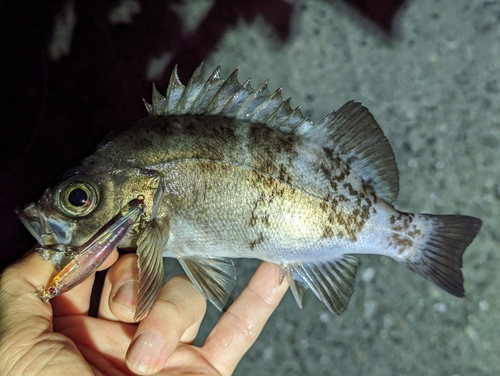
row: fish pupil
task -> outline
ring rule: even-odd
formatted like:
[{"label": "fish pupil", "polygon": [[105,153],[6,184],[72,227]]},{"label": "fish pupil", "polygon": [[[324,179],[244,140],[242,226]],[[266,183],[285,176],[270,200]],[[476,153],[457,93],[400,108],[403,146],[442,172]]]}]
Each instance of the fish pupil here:
[{"label": "fish pupil", "polygon": [[73,205],[73,206],[80,207],[85,205],[88,201],[88,196],[84,189],[78,188],[74,188],[70,193],[68,197],[68,199],[69,203]]}]

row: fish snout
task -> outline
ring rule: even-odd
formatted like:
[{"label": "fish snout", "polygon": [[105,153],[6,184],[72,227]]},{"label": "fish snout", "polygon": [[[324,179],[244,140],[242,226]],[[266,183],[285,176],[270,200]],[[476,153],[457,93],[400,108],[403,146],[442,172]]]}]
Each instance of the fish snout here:
[{"label": "fish snout", "polygon": [[35,203],[30,203],[22,209],[16,207],[15,212],[23,224],[40,245],[44,247],[56,246],[62,243],[61,234],[64,238],[67,231],[54,231],[63,226],[55,226],[51,225],[51,221],[48,221],[43,213],[41,213]]},{"label": "fish snout", "polygon": [[38,214],[34,203],[29,203],[24,209],[20,208],[16,208],[15,211],[16,214],[26,228],[37,241],[40,245],[45,245],[45,242],[43,241],[41,236],[42,232],[41,230],[42,226],[41,222],[39,220]]}]

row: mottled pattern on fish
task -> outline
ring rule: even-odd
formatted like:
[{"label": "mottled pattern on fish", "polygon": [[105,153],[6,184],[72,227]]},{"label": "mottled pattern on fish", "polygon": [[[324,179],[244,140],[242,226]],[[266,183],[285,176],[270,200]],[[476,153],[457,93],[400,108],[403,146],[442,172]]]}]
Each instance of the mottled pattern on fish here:
[{"label": "mottled pattern on fish", "polygon": [[[188,211],[189,200],[199,209],[200,202],[212,203],[223,197],[229,192],[239,197],[247,197],[245,203],[234,201],[235,205],[246,210],[245,221],[250,228],[271,225],[273,210],[281,210],[287,202],[310,201],[308,211],[313,210],[318,213],[310,217],[318,217],[316,231],[320,231],[324,238],[338,237],[356,240],[356,235],[376,210],[373,206],[377,199],[373,190],[356,176],[339,159],[332,156],[330,151],[308,145],[298,136],[270,129],[261,124],[255,124],[223,118],[195,117],[190,118],[174,116],[166,118],[150,118],[134,124],[133,137],[127,135],[122,145],[120,138],[114,141],[113,150],[134,150],[138,155],[137,159],[146,162],[140,167],[161,172],[165,177],[165,186],[170,204],[178,203],[183,212]],[[140,142],[143,133],[154,142],[146,147]],[[159,121],[170,133],[155,132],[159,127]],[[211,222],[207,217],[197,217],[196,222]],[[169,151],[152,154],[150,150]],[[126,155],[117,155],[116,159],[124,159]],[[348,199],[351,195],[357,197],[355,201]],[[295,199],[294,195],[304,197]]]},{"label": "mottled pattern on fish", "polygon": [[[225,81],[221,79],[218,68],[207,81],[202,78],[200,66],[185,88],[174,71],[165,98],[154,89],[152,105],[146,104],[150,116],[134,123],[109,137],[79,166],[67,173],[58,188],[47,192],[38,205],[25,210],[28,226],[44,217],[70,228],[71,244],[84,242],[127,200],[143,194],[147,209],[147,224],[139,236],[130,236],[122,242],[122,246],[138,248],[140,275],[137,320],[145,315],[160,288],[163,274],[162,256],[176,257],[199,290],[221,310],[230,302],[236,274],[231,258],[253,257],[279,264],[299,305],[306,290],[310,289],[333,312],[340,314],[345,309],[353,291],[357,261],[351,254],[366,253],[388,255],[455,296],[463,296],[463,278],[460,270],[462,253],[479,231],[482,221],[472,217],[400,213],[392,205],[399,191],[398,173],[393,152],[382,131],[366,108],[350,101],[315,125],[281,97],[281,89],[270,94],[265,83],[254,91],[248,81],[240,86],[234,73]],[[95,182],[98,192],[98,207],[86,216],[70,219],[58,213],[57,196],[71,189],[82,176]]]}]

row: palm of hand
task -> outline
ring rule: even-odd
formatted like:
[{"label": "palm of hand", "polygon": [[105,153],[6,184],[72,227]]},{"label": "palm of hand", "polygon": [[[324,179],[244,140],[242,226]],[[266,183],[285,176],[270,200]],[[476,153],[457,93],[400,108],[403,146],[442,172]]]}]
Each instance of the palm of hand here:
[{"label": "palm of hand", "polygon": [[[191,373],[218,374],[231,374],[242,356],[255,341],[268,318],[278,304],[287,289],[286,284],[278,285],[279,270],[274,264],[262,263],[247,287],[215,326],[203,347],[192,346],[205,312],[206,302],[187,278],[179,276],[171,279],[163,288],[148,316],[138,325],[132,323],[134,301],[134,282],[137,278],[136,259],[134,254],[121,257],[109,270],[103,288],[98,318],[87,316],[94,279],[90,278],[71,291],[53,300],[48,304],[43,304],[34,292],[49,281],[54,268],[35,254],[31,254],[3,272],[0,287],[0,375],[53,375],[57,374],[100,375],[154,374],[167,375]],[[107,260],[103,268],[109,267],[116,259],[116,255]]]}]

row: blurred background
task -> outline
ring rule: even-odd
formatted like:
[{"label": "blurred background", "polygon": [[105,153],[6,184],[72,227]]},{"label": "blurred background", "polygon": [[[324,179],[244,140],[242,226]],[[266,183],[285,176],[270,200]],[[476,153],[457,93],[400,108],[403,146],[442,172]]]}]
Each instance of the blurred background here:
[{"label": "blurred background", "polygon": [[[271,91],[283,85],[283,97],[293,96],[292,107],[299,105],[315,122],[350,99],[357,99],[371,110],[392,145],[400,171],[400,194],[395,206],[402,211],[474,215],[484,220],[482,231],[464,255],[464,272],[467,298],[457,300],[391,260],[373,256],[360,257],[356,290],[345,314],[336,318],[312,294],[301,311],[289,292],[258,340],[237,368],[235,375],[500,375],[499,267],[500,187],[500,2],[475,0],[412,1],[394,0],[281,0],[73,1],[10,1],[0,2],[0,230],[0,268],[7,266],[34,245],[34,240],[14,215],[14,208],[36,200],[53,179],[90,153],[106,134],[147,115],[141,99],[150,100],[152,81],[164,93],[173,66],[178,63],[180,77],[185,83],[200,62],[205,61],[205,78],[221,63],[223,78],[239,67],[240,82],[251,76],[254,88],[268,78]],[[239,276],[237,291],[241,291],[257,266],[257,260],[235,260]],[[211,306],[197,342],[201,344],[220,314]],[[172,260],[165,261],[170,274],[179,270]]]}]

